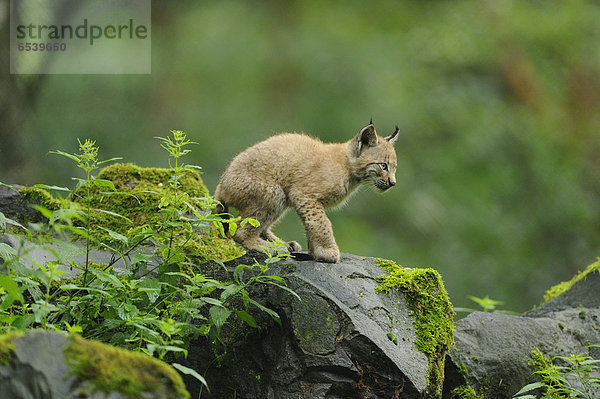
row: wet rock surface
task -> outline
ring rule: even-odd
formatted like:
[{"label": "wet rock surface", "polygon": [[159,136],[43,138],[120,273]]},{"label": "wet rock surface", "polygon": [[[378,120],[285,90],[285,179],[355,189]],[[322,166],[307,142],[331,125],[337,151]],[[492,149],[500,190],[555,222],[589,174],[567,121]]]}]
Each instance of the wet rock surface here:
[{"label": "wet rock surface", "polygon": [[[281,326],[273,323],[259,333],[248,336],[246,342],[238,342],[226,357],[222,366],[209,369],[206,375],[211,391],[207,398],[275,398],[279,399],[304,398],[421,398],[427,386],[428,359],[414,345],[413,318],[402,293],[383,295],[375,292],[376,278],[384,273],[375,264],[375,259],[343,254],[341,262],[334,265],[310,261],[289,260],[271,265],[270,273],[286,277],[289,287],[297,293],[301,300],[285,291],[275,287],[254,292],[264,305],[278,312],[282,320]],[[207,361],[205,345],[200,343],[189,351],[188,366],[201,368]],[[245,260],[241,259],[226,264],[230,269]],[[199,387],[189,387],[193,397]]]}]

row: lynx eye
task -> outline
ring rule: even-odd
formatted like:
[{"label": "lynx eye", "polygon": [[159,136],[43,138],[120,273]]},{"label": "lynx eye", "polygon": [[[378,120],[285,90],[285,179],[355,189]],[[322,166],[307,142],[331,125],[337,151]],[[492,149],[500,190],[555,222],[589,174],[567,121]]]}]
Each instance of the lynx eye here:
[{"label": "lynx eye", "polygon": [[379,164],[383,171],[388,171],[388,164],[386,163],[381,163]]}]

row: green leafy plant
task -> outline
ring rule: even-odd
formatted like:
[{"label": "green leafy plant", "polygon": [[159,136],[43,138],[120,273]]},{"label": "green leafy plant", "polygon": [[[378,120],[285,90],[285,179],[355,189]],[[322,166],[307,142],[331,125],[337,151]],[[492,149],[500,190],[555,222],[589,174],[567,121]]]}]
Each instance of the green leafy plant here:
[{"label": "green leafy plant", "polygon": [[[595,399],[600,391],[600,378],[598,374],[600,370],[600,361],[585,354],[571,354],[567,356],[555,356],[550,359],[543,354],[539,349],[535,348],[532,352],[532,360],[531,364],[535,374],[539,375],[540,381],[526,385],[512,397],[519,399],[534,399],[538,398],[547,399],[569,398],[588,399]],[[589,347],[600,347],[599,345],[589,345]],[[539,395],[532,393],[537,390]]]},{"label": "green leafy plant", "polygon": [[[95,146],[95,141],[87,139],[82,143],[78,138],[80,154],[71,154],[59,150],[51,151],[50,153],[64,156],[76,162],[78,167],[84,171],[85,175],[85,179],[75,178],[78,182],[77,187],[86,186],[84,191],[85,195],[79,199],[85,206],[84,218],[85,222],[84,236],[86,244],[86,259],[84,265],[83,285],[85,285],[88,273],[89,255],[91,241],[90,238],[92,205],[91,186],[94,185],[101,187],[105,187],[115,191],[115,187],[111,181],[97,179],[91,174],[103,164],[121,159],[118,157],[102,161],[97,158],[99,147]],[[109,212],[101,209],[96,209],[97,212]],[[75,189],[72,193],[76,193]]]},{"label": "green leafy plant", "polygon": [[[260,327],[254,315],[258,312],[265,313],[275,322],[280,323],[279,315],[251,297],[251,287],[257,285],[272,285],[298,296],[287,287],[283,278],[269,274],[269,265],[281,260],[287,255],[270,255],[265,262],[238,266],[233,270],[227,270],[221,262],[223,280],[208,277],[194,266],[194,254],[186,252],[187,243],[213,234],[222,235],[224,222],[234,231],[238,223],[258,223],[254,220],[211,214],[217,204],[212,197],[190,195],[181,185],[187,170],[200,168],[181,163],[181,158],[190,151],[185,147],[191,143],[183,131],[172,131],[172,136],[158,139],[169,154],[170,176],[167,187],[161,194],[154,192],[160,216],[149,223],[118,232],[97,222],[96,215],[101,214],[131,226],[132,220],[116,212],[100,209],[98,190],[103,197],[124,196],[138,200],[135,194],[119,191],[111,181],[93,176],[99,165],[115,160],[97,161],[98,149],[93,141],[79,142],[80,153],[53,152],[76,162],[85,175],[70,192],[71,201],[65,201],[66,207],[51,210],[41,205],[34,206],[47,219],[47,223],[31,226],[37,231],[46,228],[57,235],[49,245],[39,244],[53,259],[42,264],[29,259],[26,245],[16,249],[0,243],[0,255],[7,269],[7,276],[0,276],[0,330],[4,332],[38,327],[79,333],[84,336],[173,362],[179,356],[186,356],[190,342],[204,335],[213,349],[214,361],[218,364],[227,353],[228,345],[236,338],[235,331],[242,325],[256,330]],[[66,233],[85,240],[84,265],[71,260],[73,247]],[[95,264],[89,260],[93,246],[110,251],[113,258],[106,264]],[[0,232],[5,231],[8,226],[26,227],[0,214]],[[206,384],[200,373],[175,363],[174,367]],[[75,272],[73,276],[65,278],[66,268]],[[114,268],[119,260],[124,267]],[[33,263],[26,268],[26,261]],[[275,250],[266,252],[276,254]]]}]

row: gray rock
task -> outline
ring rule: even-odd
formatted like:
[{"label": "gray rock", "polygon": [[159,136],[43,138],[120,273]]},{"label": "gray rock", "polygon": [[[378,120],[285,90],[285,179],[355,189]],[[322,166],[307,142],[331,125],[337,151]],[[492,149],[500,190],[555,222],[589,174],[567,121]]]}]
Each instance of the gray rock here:
[{"label": "gray rock", "polygon": [[[600,272],[593,272],[585,279],[579,281],[568,291],[548,302],[520,316],[475,312],[455,324],[455,348],[450,352],[446,362],[445,397],[451,397],[450,393],[453,388],[468,383],[477,391],[483,390],[486,398],[510,398],[525,385],[537,380],[530,367],[531,352],[536,347],[549,357],[573,354],[587,354],[600,360],[600,348],[588,348],[589,343],[600,344]],[[463,375],[466,369],[468,376]],[[600,392],[595,393],[600,397]]]},{"label": "gray rock", "polygon": [[12,355],[10,362],[0,368],[0,391],[4,398],[24,399],[35,398],[70,398],[70,390],[75,381],[74,377],[68,377],[70,369],[64,361],[57,361],[63,357],[63,349],[68,340],[64,335],[56,333],[48,333],[41,331],[33,331],[25,336],[12,340],[16,350]]},{"label": "gray rock", "polygon": [[[26,335],[10,340],[14,348],[10,355],[10,360],[5,364],[0,365],[0,399],[126,399],[130,397],[124,393],[117,391],[106,392],[94,389],[94,385],[75,376],[65,358],[64,349],[72,341],[65,334],[40,330],[29,331]],[[141,392],[140,397],[146,399],[174,399],[186,397],[175,393],[171,385],[165,383],[165,386],[158,389]],[[156,359],[147,358],[152,361]]]},{"label": "gray rock", "polygon": [[[275,264],[270,267],[270,273],[286,277],[289,287],[301,297],[301,302],[279,287],[252,293],[266,306],[277,311],[283,320],[281,326],[272,323],[269,327],[238,342],[227,354],[221,367],[210,368],[205,375],[211,388],[209,398],[274,398],[279,399],[314,398],[342,399],[361,398],[422,398],[427,387],[428,358],[415,348],[414,320],[401,293],[383,295],[375,292],[376,278],[384,273],[373,259],[343,254],[341,262],[333,265],[310,261],[297,262],[292,260]],[[197,370],[203,370],[209,360],[206,346],[200,341],[189,350],[188,365]],[[197,394],[192,381],[187,380],[192,397]],[[396,343],[389,338],[390,333],[398,338]],[[232,261],[242,263],[247,260]]]},{"label": "gray rock", "polygon": [[600,271],[597,270],[588,274],[584,279],[577,282],[567,291],[562,294],[538,307],[531,310],[523,314],[523,316],[532,317],[546,317],[555,315],[564,310],[571,310],[577,308],[600,308]]}]

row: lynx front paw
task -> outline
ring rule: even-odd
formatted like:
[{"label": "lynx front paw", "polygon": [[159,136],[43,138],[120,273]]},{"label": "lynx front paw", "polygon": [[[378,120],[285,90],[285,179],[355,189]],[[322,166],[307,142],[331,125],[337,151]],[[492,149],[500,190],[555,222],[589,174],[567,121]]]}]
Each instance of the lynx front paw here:
[{"label": "lynx front paw", "polygon": [[340,260],[340,253],[338,247],[330,248],[322,248],[318,247],[313,250],[313,255],[316,261],[320,262],[333,263],[338,263]]}]

